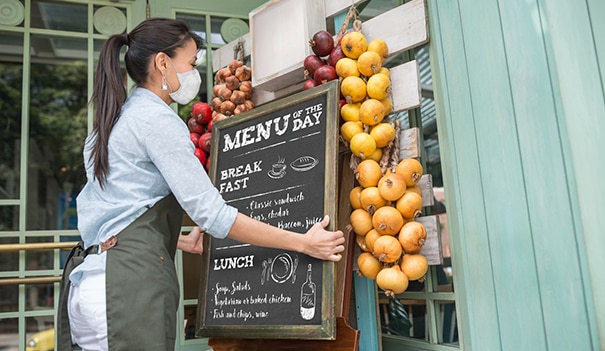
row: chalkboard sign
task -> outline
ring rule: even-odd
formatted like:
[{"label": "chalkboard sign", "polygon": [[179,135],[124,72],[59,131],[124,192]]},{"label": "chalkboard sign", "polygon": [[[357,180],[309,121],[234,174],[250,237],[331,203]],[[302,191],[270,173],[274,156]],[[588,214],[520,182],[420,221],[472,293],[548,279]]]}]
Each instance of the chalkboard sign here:
[{"label": "chalkboard sign", "polygon": [[[327,214],[332,218],[328,229],[334,230],[337,222],[338,114],[339,92],[338,83],[334,81],[258,107],[250,111],[216,123],[213,128],[210,177],[226,201],[248,216],[273,225],[299,233],[304,233]],[[334,263],[319,260],[297,252],[257,247],[231,240],[208,238],[201,281],[197,323],[197,336],[252,338],[305,339],[335,339],[334,292]]]}]

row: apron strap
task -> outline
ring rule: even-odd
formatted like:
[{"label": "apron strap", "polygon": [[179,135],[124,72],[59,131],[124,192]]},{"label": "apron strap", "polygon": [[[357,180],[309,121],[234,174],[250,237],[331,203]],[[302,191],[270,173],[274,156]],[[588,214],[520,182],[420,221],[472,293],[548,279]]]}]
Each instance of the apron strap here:
[{"label": "apron strap", "polygon": [[70,327],[67,308],[69,293],[71,284],[69,278],[69,276],[73,269],[83,262],[86,255],[82,240],[76,246],[72,248],[67,258],[61,279],[59,301],[56,326],[57,330],[56,336],[57,340],[57,350],[72,350],[72,344]]}]

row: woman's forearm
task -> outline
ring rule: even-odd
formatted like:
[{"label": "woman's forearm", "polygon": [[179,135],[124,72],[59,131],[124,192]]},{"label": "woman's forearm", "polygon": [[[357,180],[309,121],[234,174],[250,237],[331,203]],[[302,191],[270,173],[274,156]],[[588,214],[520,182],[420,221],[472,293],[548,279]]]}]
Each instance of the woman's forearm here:
[{"label": "woman's forearm", "polygon": [[301,251],[302,240],[301,239],[302,235],[298,235],[271,225],[253,219],[245,215],[238,213],[237,217],[229,233],[228,237],[232,239],[258,246],[284,249],[288,250]]},{"label": "woman's forearm", "polygon": [[340,231],[327,231],[324,229],[330,221],[327,217],[321,222],[315,224],[310,230],[303,234],[288,231],[253,219],[239,212],[229,233],[228,237],[235,240],[253,245],[295,251],[300,252],[321,259],[334,261],[338,261],[341,257],[340,253],[344,250],[344,234]]}]

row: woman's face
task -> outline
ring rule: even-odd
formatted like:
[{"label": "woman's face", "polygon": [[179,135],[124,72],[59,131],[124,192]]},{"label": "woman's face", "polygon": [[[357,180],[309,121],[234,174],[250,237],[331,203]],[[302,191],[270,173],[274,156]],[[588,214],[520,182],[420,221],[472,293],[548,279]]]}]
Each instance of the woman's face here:
[{"label": "woman's face", "polygon": [[185,45],[177,49],[176,50],[176,55],[169,59],[173,63],[168,65],[168,69],[166,73],[166,79],[168,80],[169,88],[169,93],[178,90],[180,86],[176,73],[181,73],[195,69],[197,58],[197,48],[194,40],[190,38]]}]

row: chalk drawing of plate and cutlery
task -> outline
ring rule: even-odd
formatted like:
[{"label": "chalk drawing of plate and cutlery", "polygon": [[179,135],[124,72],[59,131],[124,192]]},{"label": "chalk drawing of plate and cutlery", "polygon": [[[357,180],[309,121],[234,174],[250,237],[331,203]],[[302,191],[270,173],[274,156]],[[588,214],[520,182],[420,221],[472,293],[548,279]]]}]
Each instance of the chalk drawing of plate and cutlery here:
[{"label": "chalk drawing of plate and cutlery", "polygon": [[281,284],[286,282],[291,279],[293,284],[296,280],[296,272],[298,264],[298,257],[296,254],[293,258],[289,253],[281,253],[272,258],[268,258],[262,262],[262,268],[261,285],[263,285],[270,280],[272,280],[276,283]]}]

